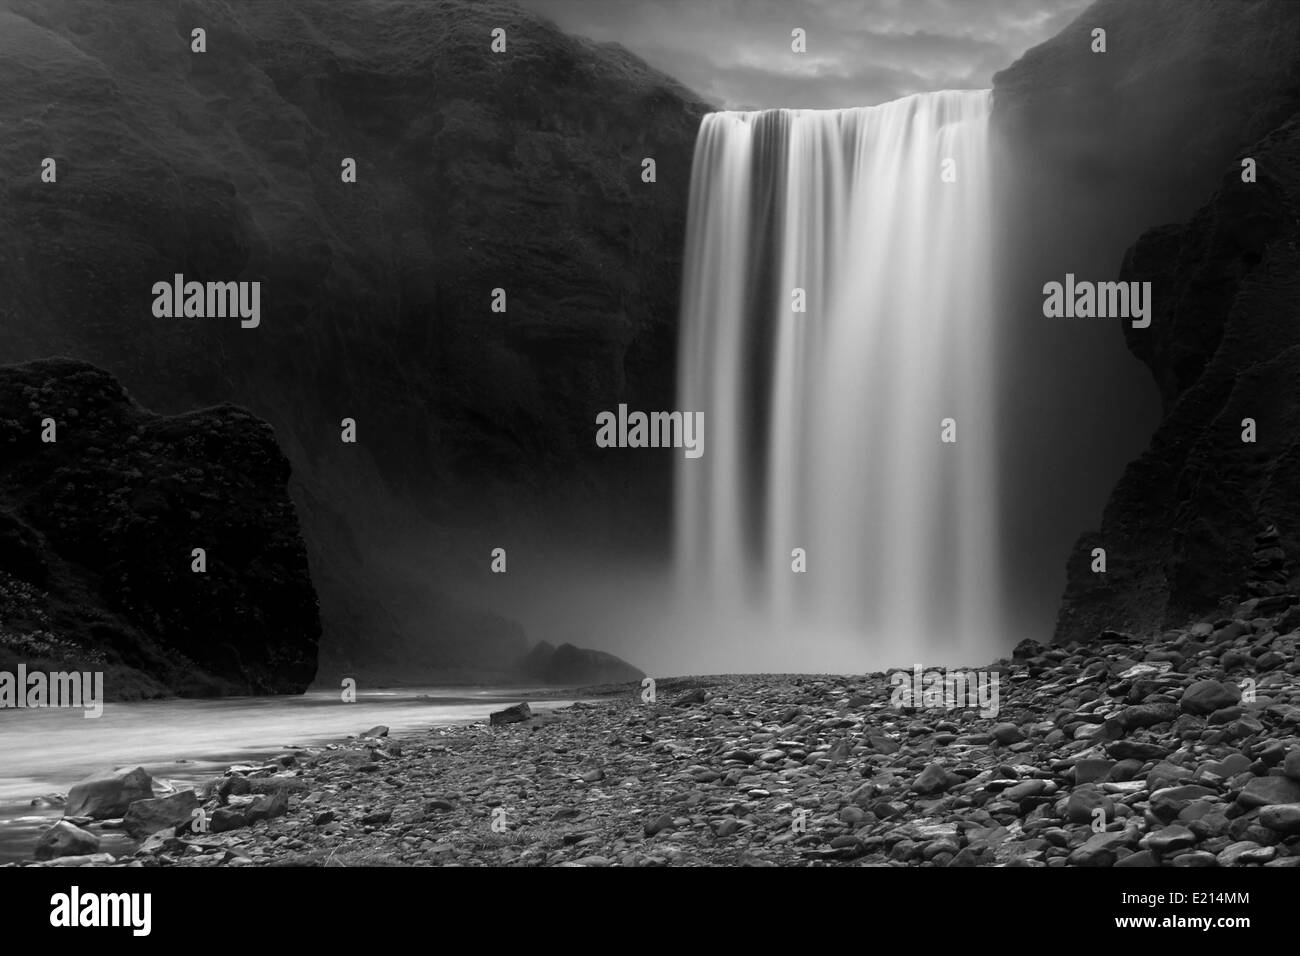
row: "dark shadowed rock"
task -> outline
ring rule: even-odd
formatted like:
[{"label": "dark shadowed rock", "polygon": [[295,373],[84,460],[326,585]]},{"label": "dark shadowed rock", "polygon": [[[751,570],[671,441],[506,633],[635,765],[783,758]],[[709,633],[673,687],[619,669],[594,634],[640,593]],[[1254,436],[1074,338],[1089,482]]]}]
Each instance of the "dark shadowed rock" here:
[{"label": "dark shadowed rock", "polygon": [[[1097,535],[1077,542],[1080,530],[1096,528],[1109,485],[1149,443],[1161,415],[1160,388],[1125,346],[1159,341],[1173,331],[1166,308],[1177,298],[1204,297],[1207,310],[1231,291],[1232,273],[1199,277],[1192,262],[1179,269],[1181,293],[1157,281],[1153,325],[1133,331],[1120,319],[1047,320],[1042,313],[1042,284],[1071,274],[1092,281],[1115,280],[1126,251],[1149,229],[1190,217],[1255,144],[1300,109],[1300,5],[1283,0],[1238,4],[1207,0],[1098,0],[1058,33],[994,76],[990,134],[1003,239],[1016,254],[1001,259],[1007,300],[999,323],[1003,453],[1010,461],[1053,461],[1070,480],[1044,482],[1035,468],[1012,468],[1004,477],[1002,531],[1017,542],[1014,566],[1017,614],[1031,614],[1024,633],[1043,634],[1060,613],[1056,639],[1094,641],[1105,627],[1142,634],[1166,621],[1163,604],[1166,539],[1196,532],[1197,507],[1149,509],[1141,496],[1131,496]],[[1161,360],[1156,382],[1193,374],[1216,332],[1182,327],[1168,339],[1180,353]],[[1137,475],[1152,498],[1178,496],[1200,485],[1191,474],[1179,478],[1176,469]],[[1129,516],[1160,534],[1148,548],[1142,531],[1116,539],[1115,525]],[[1236,221],[1249,247],[1257,228],[1254,213]],[[1172,433],[1160,453],[1200,448]],[[1091,572],[1094,547],[1107,548],[1107,573]],[[1107,52],[1092,53],[1092,29],[1107,29]],[[1286,300],[1279,295],[1276,323],[1289,323]],[[1220,419],[1225,429],[1242,418],[1235,407]],[[1125,279],[1155,279],[1146,268],[1126,272]],[[1070,593],[1064,609],[1056,598],[1068,576]],[[1236,564],[1235,548],[1215,559]],[[1071,554],[1068,570],[1059,563],[1061,553]],[[1213,602],[1228,592],[1211,587]],[[1112,613],[1093,613],[1092,602]],[[1187,618],[1169,614],[1176,626]]]},{"label": "dark shadowed rock", "polygon": [[[305,549],[287,490],[290,468],[268,424],[230,405],[163,418],[140,407],[109,374],[85,363],[53,359],[0,368],[0,509],[11,527],[21,523],[42,554],[36,581],[17,568],[0,574],[0,580],[19,578],[39,587],[19,608],[7,608],[16,589],[5,587],[0,602],[0,638],[57,629],[66,659],[49,661],[51,669],[103,669],[105,696],[116,699],[172,693],[187,695],[300,693],[315,675],[320,622]],[[41,441],[43,418],[56,421],[57,442]],[[0,669],[15,662],[8,640],[0,639]],[[195,548],[204,549],[205,571],[193,571]]]},{"label": "dark shadowed rock", "polygon": [[249,821],[243,812],[239,809],[228,807],[219,807],[212,813],[209,825],[210,832],[217,834],[243,828],[249,825]]},{"label": "dark shadowed rock", "polygon": [[1107,746],[1106,751],[1108,755],[1118,760],[1135,760],[1144,761],[1166,756],[1171,748],[1159,744],[1137,741],[1119,740]]},{"label": "dark shadowed rock", "polygon": [[527,721],[532,716],[531,707],[524,702],[490,714],[490,725],[495,726]]},{"label": "dark shadowed rock", "polygon": [[1013,650],[1013,660],[1023,660],[1041,655],[1045,650],[1044,646],[1038,642],[1028,638],[1019,642]]},{"label": "dark shadowed rock", "polygon": [[[1070,559],[1067,588],[1057,631],[1057,639],[1088,638],[1103,626],[1121,624],[1149,631],[1224,612],[1246,597],[1294,592],[1296,559],[1300,552],[1300,382],[1300,300],[1293,280],[1300,268],[1300,119],[1292,119],[1255,143],[1243,143],[1240,154],[1257,160],[1258,182],[1244,184],[1237,160],[1225,164],[1217,193],[1188,222],[1147,231],[1125,257],[1119,279],[1152,282],[1154,307],[1150,329],[1124,329],[1131,350],[1148,365],[1161,391],[1166,412],[1146,452],[1129,466],[1105,507],[1099,532],[1082,537]],[[1096,546],[1108,548],[1108,574],[1091,574],[1088,556]],[[1241,441],[1247,418],[1255,422],[1255,442]],[[1256,534],[1271,531],[1270,540],[1256,541]],[[1215,643],[1232,637],[1215,631]]]}]

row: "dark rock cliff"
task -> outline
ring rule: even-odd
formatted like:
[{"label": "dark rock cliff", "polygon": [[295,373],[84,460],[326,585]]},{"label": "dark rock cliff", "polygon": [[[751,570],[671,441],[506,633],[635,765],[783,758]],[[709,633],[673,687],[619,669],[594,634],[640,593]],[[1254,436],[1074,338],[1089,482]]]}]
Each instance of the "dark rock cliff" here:
[{"label": "dark rock cliff", "polygon": [[[1210,282],[1187,294],[1188,270],[1171,286],[1163,276],[1154,287],[1156,314],[1150,329],[1120,331],[1130,323],[1103,319],[1048,319],[1041,314],[1043,284],[1071,273],[1082,280],[1116,280],[1129,247],[1149,229],[1191,217],[1248,151],[1300,109],[1300,5],[1269,0],[1219,4],[1213,0],[1098,0],[1058,35],[994,77],[993,142],[1003,225],[1001,289],[1007,290],[1002,339],[1001,458],[1009,463],[1002,499],[1012,604],[1025,610],[1011,639],[1042,634],[1060,615],[1057,636],[1095,636],[1097,619],[1073,610],[1087,567],[1080,529],[1095,528],[1105,506],[1111,547],[1123,552],[1113,533],[1128,521],[1135,542],[1148,526],[1106,496],[1157,434],[1153,452],[1166,441],[1171,384],[1185,389],[1213,350],[1216,331],[1184,321],[1171,333],[1172,315],[1211,290]],[[1120,578],[1139,556],[1110,553],[1109,596],[1093,595],[1097,611],[1113,600],[1117,624],[1144,600]],[[1144,508],[1176,509],[1193,477],[1174,458],[1165,458],[1167,486],[1148,484]],[[1223,207],[1221,230],[1254,228],[1240,217],[1255,213]],[[1106,30],[1107,51],[1092,52],[1092,30]],[[1161,548],[1152,546],[1140,559],[1163,564]],[[1132,355],[1148,360],[1159,350],[1154,377]],[[1247,515],[1242,542],[1259,531]],[[1217,555],[1199,554],[1180,574]],[[1068,576],[1066,608],[1057,600]],[[1219,294],[1205,309],[1227,305]],[[1148,455],[1132,468],[1154,467]]]},{"label": "dark rock cliff", "polygon": [[[1103,628],[1149,631],[1230,612],[1237,602],[1295,591],[1294,561],[1300,556],[1300,119],[1300,114],[1244,153],[1257,161],[1258,182],[1244,183],[1238,165],[1228,169],[1214,198],[1186,224],[1154,229],[1144,234],[1125,259],[1120,279],[1153,282],[1155,305],[1151,329],[1127,331],[1130,348],[1147,364],[1159,385],[1166,412],[1147,452],[1131,464],[1110,497],[1098,532],[1083,536],[1070,560],[1068,585],[1057,631],[1058,639],[1091,639]],[[1107,574],[1091,573],[1089,555],[1096,546],[1107,549]],[[1254,442],[1242,441],[1253,421]]]},{"label": "dark rock cliff", "polygon": [[[228,4],[214,0],[149,0],[113,5],[68,0],[0,0],[0,289],[0,362],[70,354],[109,369],[143,403],[166,413],[231,400],[271,422],[294,466],[292,492],[300,514],[323,615],[322,674],[491,678],[528,649],[521,626],[492,611],[518,576],[561,542],[581,551],[611,529],[651,544],[666,526],[671,460],[602,455],[593,440],[595,414],[625,401],[637,407],[671,407],[680,258],[694,136],[705,104],[619,47],[576,39],[508,3],[423,0],[378,5],[309,1]],[[233,319],[157,319],[151,315],[151,286],[179,272],[188,279],[261,281],[262,324],[245,330]],[[497,545],[524,556],[500,582],[488,574],[489,552]],[[58,162],[58,183],[42,183],[39,164],[47,155]],[[357,444],[340,442],[340,420],[356,419]],[[344,158],[357,160],[357,183],[340,181]],[[207,53],[190,52],[195,27],[207,32]],[[640,179],[645,156],[657,161],[657,183]],[[490,51],[492,30],[506,30],[507,52]],[[506,289],[506,313],[490,310],[495,288]]]},{"label": "dark rock cliff", "polygon": [[[229,404],[173,417],[156,416],[137,405],[110,375],[85,363],[56,359],[0,368],[0,670],[102,670],[109,700],[162,695],[281,694],[302,692],[315,676],[320,619],[304,546],[287,488],[290,468],[268,424]],[[195,548],[203,549],[207,570],[194,571]]]}]

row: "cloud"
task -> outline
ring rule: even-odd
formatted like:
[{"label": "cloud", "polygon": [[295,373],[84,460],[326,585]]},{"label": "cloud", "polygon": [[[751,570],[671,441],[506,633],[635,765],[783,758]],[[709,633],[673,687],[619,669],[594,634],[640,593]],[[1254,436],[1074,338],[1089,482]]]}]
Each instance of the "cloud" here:
[{"label": "cloud", "polygon": [[[873,105],[914,93],[943,89],[988,88],[993,74],[1018,58],[1025,50],[1051,37],[1084,10],[1091,0],[520,0],[522,5],[555,21],[562,29],[601,41],[616,41],[718,105],[730,109],[790,107],[829,108]],[[791,52],[791,31],[798,26],[807,32],[807,54]]]}]

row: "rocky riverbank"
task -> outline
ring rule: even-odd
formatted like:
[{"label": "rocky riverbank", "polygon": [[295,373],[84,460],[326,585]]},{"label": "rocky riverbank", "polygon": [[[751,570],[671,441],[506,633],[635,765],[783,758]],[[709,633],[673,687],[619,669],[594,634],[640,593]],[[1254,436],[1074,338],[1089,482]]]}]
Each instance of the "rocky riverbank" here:
[{"label": "rocky riverbank", "polygon": [[[265,765],[236,767],[197,791],[152,798],[138,773],[72,789],[67,818],[43,837],[45,865],[208,866],[287,865],[737,865],[1300,866],[1300,602],[1291,594],[1247,600],[1229,617],[1146,639],[1110,632],[1094,645],[1050,648],[1027,642],[982,672],[997,679],[997,714],[972,707],[898,707],[897,683],[888,673],[845,677],[754,675],[660,681],[652,703],[638,685],[625,685],[606,699],[531,716],[526,707],[485,722],[392,739],[381,726],[341,744],[286,753]],[[96,831],[124,829],[148,838],[132,853],[99,852]]]}]

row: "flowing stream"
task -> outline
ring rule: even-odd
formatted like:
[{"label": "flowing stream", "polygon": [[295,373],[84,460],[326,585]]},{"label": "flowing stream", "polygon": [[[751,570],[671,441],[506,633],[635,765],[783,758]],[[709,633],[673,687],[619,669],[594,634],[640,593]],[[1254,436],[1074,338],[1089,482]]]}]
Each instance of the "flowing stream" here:
[{"label": "flowing stream", "polygon": [[383,723],[393,736],[435,727],[486,719],[490,712],[526,699],[536,712],[567,705],[571,700],[536,700],[555,691],[534,689],[407,688],[359,693],[355,702],[342,704],[338,691],[312,691],[300,696],[153,701],[105,704],[102,717],[87,720],[81,710],[49,708],[0,710],[0,863],[29,857],[40,830],[62,815],[62,807],[40,805],[45,794],[65,794],[71,785],[88,774],[106,767],[143,765],[159,782],[179,788],[195,785],[239,762],[256,762],[290,748],[319,744],[361,733]]}]

